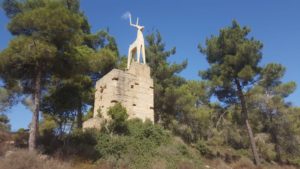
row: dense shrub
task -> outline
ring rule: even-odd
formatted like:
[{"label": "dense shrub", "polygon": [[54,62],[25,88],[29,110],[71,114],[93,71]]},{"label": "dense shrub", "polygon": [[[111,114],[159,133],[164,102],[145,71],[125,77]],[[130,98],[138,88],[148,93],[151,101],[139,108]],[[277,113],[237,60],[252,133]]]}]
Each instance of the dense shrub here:
[{"label": "dense shrub", "polygon": [[125,148],[129,141],[128,142],[128,137],[122,136],[112,136],[108,134],[103,133],[102,135],[101,133],[97,139],[97,142],[96,149],[99,154],[100,158],[105,158],[113,156],[114,157],[118,160],[121,156],[121,154],[125,153]]},{"label": "dense shrub", "polygon": [[213,156],[213,152],[212,151],[205,142],[206,141],[200,140],[198,140],[196,144],[196,148],[199,152],[200,154],[207,157],[211,157]]},{"label": "dense shrub", "polygon": [[296,166],[300,167],[300,157],[295,157],[297,158],[294,157],[293,159],[293,157],[289,159],[289,163]]},{"label": "dense shrub", "polygon": [[128,125],[129,135],[135,137],[136,139],[143,140],[147,140],[151,142],[155,145],[160,145],[169,141],[170,134],[160,126],[158,125],[154,125],[151,121],[147,120],[144,122],[138,119],[133,119],[128,121]]},{"label": "dense shrub", "polygon": [[151,159],[150,157],[154,156],[158,147],[169,142],[169,135],[163,128],[148,121],[147,120],[144,124],[141,120],[136,119],[125,122],[128,130],[128,131],[119,135],[114,135],[107,133],[102,133],[98,135],[96,148],[99,154],[102,159],[108,159],[113,161],[113,163],[120,165],[133,165],[135,169],[136,166],[144,167],[150,164]]},{"label": "dense shrub", "polygon": [[[197,168],[195,164],[200,164],[199,155],[195,150],[195,152],[180,139],[176,141],[172,139],[170,132],[148,120],[144,122],[138,119],[127,120],[128,116],[125,109],[119,104],[117,104],[108,110],[111,117],[111,120],[104,124],[101,131],[92,129],[83,131],[74,131],[69,134],[61,136],[55,136],[55,141],[51,144],[43,145],[53,151],[50,153],[56,153],[60,158],[65,160],[72,159],[75,157],[76,161],[87,161],[96,162],[97,166],[104,164],[110,168],[150,168],[155,167],[156,161],[160,161],[164,168],[176,168],[180,167]],[[46,132],[42,136],[46,142],[50,140]],[[53,133],[49,132],[51,136]]]},{"label": "dense shrub", "polygon": [[39,139],[40,146],[39,147],[42,152],[47,154],[54,155],[58,156],[63,159],[69,159],[74,158],[84,160],[89,160],[93,161],[97,160],[99,155],[95,148],[95,146],[97,143],[97,138],[100,133],[99,132],[99,131],[92,129],[91,129],[84,131],[80,130],[76,130],[68,134],[60,136],[50,134],[50,135],[46,134],[42,135]]},{"label": "dense shrub", "polygon": [[95,146],[97,143],[97,139],[98,131],[92,129],[84,131],[78,130],[72,133],[66,137],[64,139],[64,145],[62,149],[63,152],[69,155],[73,155],[81,158],[86,159],[96,160],[98,156],[96,149],[95,151]]},{"label": "dense shrub", "polygon": [[114,133],[120,134],[122,133],[126,133],[128,129],[127,128],[126,120],[128,119],[128,115],[125,107],[123,107],[120,103],[116,103],[114,106],[110,107],[107,113],[111,118],[112,120],[110,122],[109,126],[109,130]]},{"label": "dense shrub", "polygon": [[22,128],[18,130],[15,134],[14,136],[13,134],[13,139],[15,143],[15,146],[19,148],[24,148],[28,146],[28,142],[29,134],[27,130],[26,132],[26,130]]},{"label": "dense shrub", "polygon": [[186,143],[190,143],[196,140],[195,139],[195,138],[192,132],[192,130],[190,126],[185,124],[180,124],[175,120],[174,119],[170,125],[170,127],[174,135],[180,136]]}]

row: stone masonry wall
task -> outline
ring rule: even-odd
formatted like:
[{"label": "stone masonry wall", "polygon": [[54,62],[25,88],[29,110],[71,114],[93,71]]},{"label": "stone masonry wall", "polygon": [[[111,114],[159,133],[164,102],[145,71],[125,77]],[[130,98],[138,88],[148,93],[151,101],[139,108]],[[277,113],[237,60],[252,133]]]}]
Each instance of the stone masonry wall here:
[{"label": "stone masonry wall", "polygon": [[129,114],[129,119],[134,118],[139,118],[144,121],[148,119],[154,122],[154,95],[153,80],[150,76],[150,69],[147,65],[134,62],[130,66],[129,70],[125,71],[114,69],[99,80],[97,81],[96,86],[93,121],[92,119],[86,121],[83,125],[84,128],[88,128],[91,126],[97,126],[97,124],[93,124],[101,121],[94,119],[98,117],[98,113],[101,112],[102,118],[107,119],[109,118],[107,114],[108,108],[112,106],[118,102],[122,104],[127,110],[128,116]]}]

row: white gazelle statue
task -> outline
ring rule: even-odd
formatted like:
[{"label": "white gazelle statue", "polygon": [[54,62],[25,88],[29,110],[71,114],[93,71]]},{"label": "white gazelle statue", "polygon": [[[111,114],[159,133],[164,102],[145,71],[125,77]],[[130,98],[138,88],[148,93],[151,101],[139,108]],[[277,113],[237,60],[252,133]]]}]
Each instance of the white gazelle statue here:
[{"label": "white gazelle statue", "polygon": [[127,69],[129,69],[132,58],[132,56],[136,55],[137,59],[136,59],[139,64],[140,62],[140,55],[142,51],[143,62],[141,63],[145,64],[146,62],[145,50],[144,39],[142,31],[144,30],[144,26],[141,26],[137,23],[139,22],[139,18],[137,18],[136,24],[132,24],[131,19],[131,15],[129,15],[130,26],[132,26],[136,28],[137,30],[137,35],[136,39],[129,47],[128,56]]}]

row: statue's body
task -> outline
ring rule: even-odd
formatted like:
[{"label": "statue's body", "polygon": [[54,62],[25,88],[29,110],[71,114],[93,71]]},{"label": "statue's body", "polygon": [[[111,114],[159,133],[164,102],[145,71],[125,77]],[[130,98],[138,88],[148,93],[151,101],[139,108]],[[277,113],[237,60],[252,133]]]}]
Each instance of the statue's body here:
[{"label": "statue's body", "polygon": [[137,25],[139,20],[137,17],[137,21],[136,24],[132,24],[131,19],[131,15],[129,18],[130,22],[130,26],[132,26],[136,28],[137,30],[137,37],[135,41],[129,46],[128,57],[127,69],[129,69],[132,58],[132,56],[136,55],[137,58],[136,59],[139,64],[140,62],[140,55],[142,51],[143,63],[144,64],[146,63],[145,50],[144,39],[142,31],[144,30],[144,26]]}]

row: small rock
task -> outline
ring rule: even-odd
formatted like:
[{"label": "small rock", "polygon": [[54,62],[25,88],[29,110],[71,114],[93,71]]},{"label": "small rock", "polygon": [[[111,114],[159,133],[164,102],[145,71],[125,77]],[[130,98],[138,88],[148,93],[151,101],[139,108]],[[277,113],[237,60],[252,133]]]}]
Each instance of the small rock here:
[{"label": "small rock", "polygon": [[49,156],[48,155],[40,154],[39,157],[41,160],[45,160],[49,159]]},{"label": "small rock", "polygon": [[5,153],[5,158],[7,158],[14,154],[14,151],[10,151],[10,150]]}]

